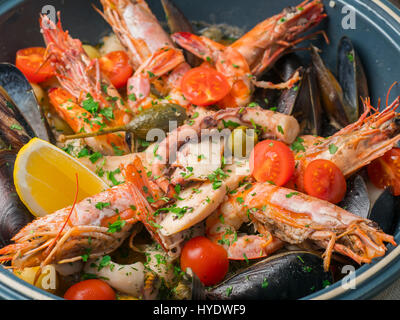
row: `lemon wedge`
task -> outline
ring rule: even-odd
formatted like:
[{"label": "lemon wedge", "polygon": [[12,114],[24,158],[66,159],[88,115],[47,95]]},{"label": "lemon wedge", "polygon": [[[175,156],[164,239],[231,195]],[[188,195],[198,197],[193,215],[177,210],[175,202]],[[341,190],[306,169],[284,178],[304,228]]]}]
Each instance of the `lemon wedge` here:
[{"label": "lemon wedge", "polygon": [[43,140],[34,137],[30,142],[20,149],[15,162],[14,171],[14,181],[17,192],[21,200],[34,216],[39,217],[47,215],[72,204],[74,200],[76,191],[76,174],[78,174],[79,191],[78,192],[78,201],[101,192],[109,187],[100,178],[78,161],[59,148]]}]

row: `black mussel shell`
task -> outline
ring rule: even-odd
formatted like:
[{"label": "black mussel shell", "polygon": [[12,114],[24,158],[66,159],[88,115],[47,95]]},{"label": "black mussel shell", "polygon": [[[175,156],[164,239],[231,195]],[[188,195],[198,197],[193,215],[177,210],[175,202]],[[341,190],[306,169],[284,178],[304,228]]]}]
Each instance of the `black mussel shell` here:
[{"label": "black mussel shell", "polygon": [[[179,32],[185,32],[194,33],[193,27],[190,21],[186,17],[176,4],[171,0],[161,0],[162,5],[165,13],[168,26],[170,30],[171,34]],[[186,61],[193,67],[200,65],[202,61],[196,56],[189,52],[185,51]]]},{"label": "black mussel shell", "polygon": [[395,196],[394,197],[389,187],[382,192],[382,193],[375,202],[368,217],[371,220],[377,223],[378,225],[385,233],[392,234],[394,229],[395,221],[399,213],[399,209],[397,200]]},{"label": "black mussel shell", "polygon": [[273,68],[278,73],[282,80],[283,81],[288,81],[299,68],[303,67],[303,65],[301,59],[294,53],[289,53],[278,60],[275,64]]},{"label": "black mussel shell", "polygon": [[244,300],[289,299],[297,299],[322,289],[333,282],[332,274],[323,270],[323,260],[318,256],[308,252],[302,251],[292,251],[272,256],[251,266],[229,278],[206,293],[207,299],[230,300],[240,299]]},{"label": "black mussel shell", "polygon": [[0,246],[2,247],[9,244],[11,239],[19,230],[32,221],[33,217],[21,201],[17,193],[16,192],[13,180],[13,174],[14,164],[16,157],[16,152],[4,150],[0,152],[0,192],[1,196],[0,207]]},{"label": "black mussel shell", "polygon": [[361,98],[369,97],[368,83],[364,69],[360,59],[351,41],[348,37],[345,36],[341,38],[338,48],[338,53],[337,72],[338,80],[343,90],[344,99],[350,104],[352,113],[348,115],[350,123],[357,121],[363,110],[363,104]]},{"label": "black mussel shell", "polygon": [[31,137],[35,136],[47,141],[55,142],[53,135],[45,117],[44,117],[42,109],[39,105],[33,90],[30,84],[23,74],[13,65],[8,63],[0,63],[0,84],[5,90],[11,99],[8,100],[13,100],[15,116]]},{"label": "black mussel shell", "polygon": [[338,205],[344,209],[354,214],[363,218],[368,219],[376,223],[378,227],[386,233],[393,234],[394,228],[399,216],[400,209],[397,197],[393,196],[390,188],[385,189],[379,196],[373,204],[371,204],[370,195],[365,181],[361,175],[359,173],[347,180],[347,191],[345,197]]},{"label": "black mussel shell", "polygon": [[371,205],[370,201],[367,187],[365,182],[361,175],[356,175],[347,180],[347,191],[345,197],[338,205],[344,209],[354,214],[364,218],[368,218],[370,210]]},{"label": "black mussel shell", "polygon": [[[269,89],[259,88],[255,88],[255,91],[253,95],[253,100],[259,105],[263,108],[266,109],[276,108],[281,94],[280,90]],[[269,69],[271,70],[266,71],[260,79],[261,81],[265,80],[274,83],[278,83],[282,82],[282,78],[279,75],[274,69]]]}]

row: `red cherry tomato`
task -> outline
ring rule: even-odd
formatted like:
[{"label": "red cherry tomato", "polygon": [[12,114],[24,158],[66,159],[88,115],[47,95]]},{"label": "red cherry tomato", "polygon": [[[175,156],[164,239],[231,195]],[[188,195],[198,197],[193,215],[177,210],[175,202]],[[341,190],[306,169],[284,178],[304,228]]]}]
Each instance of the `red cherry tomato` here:
[{"label": "red cherry tomato", "polygon": [[270,182],[278,186],[283,186],[289,181],[293,174],[295,169],[295,162],[293,153],[288,146],[281,142],[273,140],[265,140],[258,143],[254,148],[250,156],[250,167],[253,177],[259,182]]},{"label": "red cherry tomato", "polygon": [[304,187],[307,194],[330,202],[335,204],[339,202],[343,199],[346,192],[346,181],[340,169],[331,161],[322,159],[318,159],[311,162],[307,167],[304,174]]},{"label": "red cherry tomato", "polygon": [[396,196],[400,195],[400,148],[394,148],[389,151],[385,153],[382,157],[375,160],[367,167],[368,175],[371,181],[376,187],[381,188],[392,187],[393,194]]},{"label": "red cherry tomato", "polygon": [[109,79],[115,88],[119,89],[125,86],[128,80],[131,76],[133,72],[133,69],[130,64],[128,55],[123,51],[113,51],[102,57],[99,60],[101,70]]},{"label": "red cherry tomato", "polygon": [[82,281],[70,287],[65,294],[64,298],[68,300],[116,300],[116,295],[114,291],[106,282],[96,279],[91,279],[89,280]]},{"label": "red cherry tomato", "polygon": [[32,47],[30,48],[22,49],[17,52],[16,57],[16,66],[25,76],[29,81],[33,83],[37,83],[45,81],[54,76],[54,70],[49,62],[44,63],[46,58],[44,58],[46,49],[41,47]]},{"label": "red cherry tomato", "polygon": [[206,106],[216,103],[225,97],[230,91],[230,86],[228,81],[224,75],[217,71],[209,67],[198,67],[190,70],[184,76],[181,83],[181,88],[185,98],[195,105]]},{"label": "red cherry tomato", "polygon": [[212,242],[207,238],[199,236],[188,241],[183,248],[180,261],[182,270],[185,271],[189,266],[192,270],[206,286],[214,285],[223,280],[228,270],[229,262],[226,250],[221,246]]}]

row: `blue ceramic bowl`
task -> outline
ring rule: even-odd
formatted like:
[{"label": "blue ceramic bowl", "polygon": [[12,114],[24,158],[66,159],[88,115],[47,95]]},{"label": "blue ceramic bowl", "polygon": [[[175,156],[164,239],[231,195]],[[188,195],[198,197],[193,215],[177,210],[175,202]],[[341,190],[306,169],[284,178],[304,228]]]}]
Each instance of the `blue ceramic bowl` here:
[{"label": "blue ceramic bowl", "polygon": [[[337,0],[335,1],[323,1],[329,18],[324,21],[321,27],[325,29],[332,44],[328,46],[322,41],[315,42],[323,51],[322,55],[327,64],[332,70],[336,69],[337,43],[344,34],[351,38],[364,64],[369,81],[371,97],[376,106],[377,98],[385,98],[388,89],[393,82],[400,79],[400,10],[386,0]],[[38,24],[38,18],[44,6],[49,4],[61,11],[64,28],[69,29],[73,36],[80,38],[83,42],[96,43],[101,37],[110,32],[109,27],[93,9],[90,4],[99,5],[98,1],[67,0],[0,0],[0,61],[13,62],[17,49],[43,44]],[[189,19],[193,20],[236,25],[248,29],[268,17],[281,11],[284,7],[298,4],[299,0],[287,0],[273,1],[245,0],[246,6],[242,0],[175,0]],[[390,245],[386,256],[360,268],[356,272],[356,289],[346,289],[338,282],[303,299],[364,299],[373,297],[400,276],[400,246],[395,248]],[[22,281],[0,266],[0,297],[6,299],[60,299]],[[355,11],[355,29],[343,29],[342,21],[346,22],[349,7]],[[159,0],[148,0],[149,5],[160,19],[164,18]],[[400,226],[396,226],[395,241],[400,244]],[[400,95],[400,89],[396,86],[392,91],[392,97]]]}]

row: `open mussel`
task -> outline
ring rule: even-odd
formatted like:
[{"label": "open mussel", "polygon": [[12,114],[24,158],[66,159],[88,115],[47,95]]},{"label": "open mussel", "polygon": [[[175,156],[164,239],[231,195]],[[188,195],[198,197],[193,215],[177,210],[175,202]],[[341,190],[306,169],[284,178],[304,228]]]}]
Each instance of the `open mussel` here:
[{"label": "open mussel", "polygon": [[[34,93],[33,89],[28,81],[21,71],[17,69],[14,65],[7,63],[0,63],[0,86],[2,86],[7,93],[6,103],[13,111],[15,119],[19,121],[24,128],[31,137],[35,136],[44,140],[54,142],[54,138],[50,128],[45,118]],[[5,95],[2,91],[0,94]]]},{"label": "open mussel", "polygon": [[14,185],[13,176],[14,163],[16,158],[16,152],[3,149],[0,153],[0,192],[1,196],[0,201],[0,246],[2,247],[9,244],[11,239],[19,230],[30,222],[33,218],[19,198]]},{"label": "open mussel", "polygon": [[311,50],[312,64],[316,71],[319,86],[321,94],[321,98],[322,104],[327,114],[338,128],[344,127],[350,124],[350,120],[353,116],[354,112],[349,103],[345,100],[342,88],[331,71],[327,68],[319,54],[317,47],[311,46]]},{"label": "open mussel", "polygon": [[12,100],[4,89],[0,86],[0,135],[1,139],[7,147],[18,150],[30,140],[34,136],[34,132]]},{"label": "open mussel", "polygon": [[[271,89],[259,88],[255,88],[253,95],[253,100],[264,109],[268,109],[277,110],[277,107],[281,93],[279,90]],[[274,83],[278,83],[282,82],[282,78],[276,70],[271,68],[265,72],[260,79],[261,81],[265,80]]]},{"label": "open mussel", "polygon": [[367,80],[365,72],[359,57],[355,50],[351,40],[344,36],[340,41],[338,49],[337,64],[337,79],[333,74],[326,66],[319,54],[319,50],[315,47],[311,45],[311,52],[312,64],[315,69],[321,94],[321,99],[322,105],[331,121],[331,122],[338,130],[346,126],[351,123],[357,121],[363,111],[361,98],[369,97]]},{"label": "open mussel", "polygon": [[295,86],[282,92],[277,104],[277,111],[286,114],[293,115],[299,122],[302,134],[306,134],[321,135],[323,122],[319,88],[318,87],[316,75],[313,67],[303,68],[300,59],[293,53],[282,58],[277,64],[277,68],[283,81],[288,81],[296,71],[300,72],[301,78],[300,82]]},{"label": "open mussel", "polygon": [[220,284],[206,291],[205,295],[197,290],[201,290],[201,286],[196,285],[196,290],[192,294],[192,299],[200,299],[205,296],[207,299],[224,300],[250,300],[259,299],[263,300],[270,299],[298,299],[321,289],[333,282],[332,273],[324,271],[322,259],[317,255],[304,251],[292,251],[275,255],[254,264],[229,278]]},{"label": "open mussel", "polygon": [[358,174],[347,180],[347,190],[344,200],[338,205],[346,210],[361,217],[374,221],[385,233],[392,234],[395,226],[395,223],[398,218],[399,207],[397,197],[393,196],[389,188],[384,190],[377,189],[370,183],[366,184],[361,174]]}]

